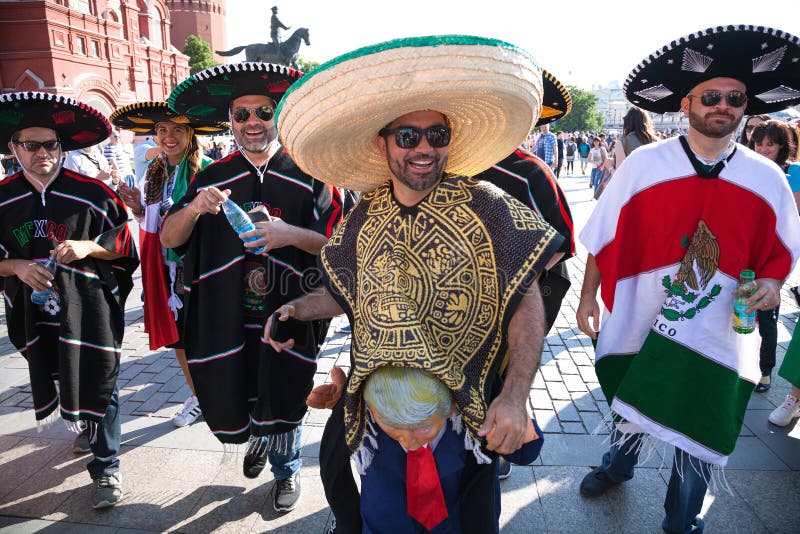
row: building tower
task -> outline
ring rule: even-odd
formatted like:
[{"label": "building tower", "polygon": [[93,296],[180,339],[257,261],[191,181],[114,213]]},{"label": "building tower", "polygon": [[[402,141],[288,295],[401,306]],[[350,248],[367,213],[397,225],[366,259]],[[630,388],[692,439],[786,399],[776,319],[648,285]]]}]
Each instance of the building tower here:
[{"label": "building tower", "polygon": [[[227,49],[225,25],[226,9],[226,0],[166,0],[166,4],[170,11],[171,21],[170,35],[173,45],[182,52],[186,38],[190,35],[197,35],[210,44],[212,51]],[[213,59],[224,64],[226,59],[214,54]]]}]

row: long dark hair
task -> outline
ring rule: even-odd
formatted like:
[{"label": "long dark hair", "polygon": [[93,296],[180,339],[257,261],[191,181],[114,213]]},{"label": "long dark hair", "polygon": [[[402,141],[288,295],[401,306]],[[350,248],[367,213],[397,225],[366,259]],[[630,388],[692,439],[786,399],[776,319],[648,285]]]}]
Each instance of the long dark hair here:
[{"label": "long dark hair", "polygon": [[746,131],[749,120],[753,118],[757,118],[764,122],[771,120],[770,116],[766,114],[760,114],[756,115],[752,115],[747,117],[742,128],[739,140],[739,143],[749,147],[749,142]]},{"label": "long dark hair", "polygon": [[754,149],[756,144],[760,143],[766,138],[779,145],[780,148],[776,156],[775,162],[786,172],[791,161],[791,156],[797,152],[797,146],[789,127],[786,123],[778,120],[770,120],[755,127],[751,135],[750,140],[749,148]]},{"label": "long dark hair", "polygon": [[648,113],[640,108],[634,106],[629,109],[623,119],[623,137],[633,132],[642,144],[648,144],[657,141],[658,139],[651,120]]}]

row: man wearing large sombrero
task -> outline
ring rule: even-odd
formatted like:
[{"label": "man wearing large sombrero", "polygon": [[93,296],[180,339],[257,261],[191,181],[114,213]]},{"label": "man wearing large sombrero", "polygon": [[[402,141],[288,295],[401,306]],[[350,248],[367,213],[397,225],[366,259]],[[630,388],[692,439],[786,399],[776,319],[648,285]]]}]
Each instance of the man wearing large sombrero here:
[{"label": "man wearing large sombrero", "polygon": [[[655,439],[675,446],[673,467],[664,507],[663,529],[669,532],[702,532],[703,520],[698,516],[709,481],[715,481],[735,446],[750,395],[759,376],[757,335],[733,332],[733,292],[742,270],[754,270],[759,289],[747,300],[748,312],[774,308],[780,300],[780,288],[800,255],[800,220],[784,175],[776,165],[735,142],[732,136],[745,112],[752,114],[779,110],[800,101],[800,45],[797,37],[770,28],[747,26],[723,26],[700,31],[673,42],[645,58],[627,78],[624,88],[627,99],[642,108],[659,113],[681,111],[689,118],[688,134],[638,149],[623,162],[580,236],[589,251],[577,319],[582,331],[596,340],[596,372],[616,420],[611,446],[600,466],[584,477],[579,490],[588,497],[602,494],[611,486],[631,479],[639,452]],[[595,299],[599,288],[605,312],[599,336],[600,306]]]},{"label": "man wearing large sombrero", "polygon": [[[437,499],[421,498],[417,478],[403,477],[409,495],[384,504],[406,512],[391,528],[399,532],[437,529],[488,532],[497,530],[499,509],[496,455],[513,453],[522,446],[529,421],[525,404],[543,344],[544,318],[536,278],[547,265],[557,260],[562,237],[533,212],[491,184],[471,178],[515,150],[540,115],[541,72],[527,52],[505,42],[485,38],[455,35],[401,39],[360,49],[325,63],[290,89],[278,109],[279,134],[292,155],[304,170],[335,185],[365,192],[321,253],[325,290],[282,306],[280,319],[326,317],[345,312],[353,325],[352,366],[343,397],[346,442],[363,476],[369,477],[370,466],[382,453],[376,448],[374,420],[362,397],[362,387],[375,369],[391,365],[423,369],[446,385],[461,421],[459,449],[434,450],[434,457],[457,454],[466,475],[457,491],[461,504],[445,513],[434,510]],[[379,518],[362,508],[365,529],[380,531]],[[271,341],[276,348],[291,349],[292,342]],[[424,476],[439,480],[428,468]]]},{"label": "man wearing large sombrero", "polygon": [[[14,154],[23,170],[0,183],[0,276],[4,277],[6,312],[10,339],[28,361],[36,420],[42,421],[60,407],[60,415],[75,432],[88,430],[89,446],[95,458],[86,466],[94,483],[94,508],[114,506],[123,497],[118,457],[121,433],[116,382],[120,361],[125,300],[132,286],[132,274],[138,265],[138,255],[127,225],[127,211],[122,201],[104,183],[61,168],[62,151],[94,145],[107,138],[111,130],[109,123],[97,110],[80,102],[52,94],[27,92],[0,95],[0,151]],[[41,305],[33,304],[30,294],[54,289]],[[43,267],[42,263],[52,256],[57,262],[54,274]]]},{"label": "man wearing large sombrero", "polygon": [[142,189],[121,184],[118,192],[139,222],[144,306],[144,331],[148,333],[151,351],[164,346],[174,349],[191,393],[172,420],[177,427],[187,426],[195,421],[201,412],[186,359],[182,335],[183,295],[183,259],[174,250],[163,250],[159,237],[163,217],[172,205],[182,199],[194,174],[209,165],[213,160],[204,155],[197,136],[227,131],[227,124],[193,119],[172,111],[166,102],[139,102],[116,109],[110,117],[110,122],[120,128],[130,130],[139,135],[154,136],[160,152],[149,164],[145,173]]},{"label": "man wearing large sombrero", "polygon": [[[263,63],[240,63],[217,66],[200,72],[177,86],[167,100],[174,111],[197,120],[228,121],[239,149],[194,175],[183,198],[168,211],[161,230],[162,245],[184,252],[184,336],[187,359],[203,414],[214,435],[223,443],[249,443],[242,468],[246,477],[257,478],[269,459],[276,482],[273,505],[277,512],[293,510],[300,495],[301,423],[306,410],[305,399],[313,384],[317,353],[327,331],[328,321],[308,321],[299,326],[301,339],[291,353],[278,354],[260,338],[268,312],[318,286],[314,270],[318,254],[342,216],[339,191],[300,170],[279,143],[273,119],[276,104],[291,84],[303,74],[287,67]],[[255,230],[238,236],[219,209],[227,197],[247,211],[259,210]],[[266,246],[264,255],[252,252]],[[256,237],[245,245],[241,238]]]}]

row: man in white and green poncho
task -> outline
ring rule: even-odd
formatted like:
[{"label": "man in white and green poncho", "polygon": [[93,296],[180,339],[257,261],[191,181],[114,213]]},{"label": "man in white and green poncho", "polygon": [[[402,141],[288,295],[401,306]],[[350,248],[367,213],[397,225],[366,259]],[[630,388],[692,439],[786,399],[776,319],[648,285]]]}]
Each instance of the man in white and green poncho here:
[{"label": "man in white and green poncho", "polygon": [[[609,487],[631,479],[639,453],[651,438],[676,446],[662,527],[667,532],[703,532],[703,521],[698,515],[713,471],[724,467],[738,437],[749,397],[760,376],[757,334],[741,335],[732,330],[733,292],[741,269],[754,269],[759,287],[749,300],[750,310],[773,309],[780,301],[780,287],[800,256],[800,221],[785,177],[776,165],[734,142],[732,135],[744,114],[773,112],[800,101],[800,70],[792,59],[800,56],[798,38],[774,29],[748,26],[713,27],[672,42],[643,60],[625,81],[625,95],[634,105],[659,113],[681,110],[689,119],[688,134],[638,149],[620,166],[580,236],[589,253],[577,317],[580,330],[596,340],[596,373],[617,422],[602,464],[585,476],[580,489],[585,496],[601,496]],[[600,311],[598,288],[604,306],[602,328],[598,333]]]}]

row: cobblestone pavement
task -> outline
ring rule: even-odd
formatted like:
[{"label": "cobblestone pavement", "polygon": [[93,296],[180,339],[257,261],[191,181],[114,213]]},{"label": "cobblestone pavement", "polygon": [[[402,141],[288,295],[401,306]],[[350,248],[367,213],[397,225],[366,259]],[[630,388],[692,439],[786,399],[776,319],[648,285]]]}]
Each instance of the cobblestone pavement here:
[{"label": "cobblestone pavement", "polygon": [[[257,481],[241,476],[241,451],[225,452],[202,421],[181,429],[174,428],[170,419],[190,393],[171,350],[150,351],[143,328],[139,278],[129,299],[119,384],[123,426],[121,465],[127,498],[116,508],[102,513],[91,511],[89,479],[83,467],[87,458],[74,456],[69,445],[72,438],[60,423],[37,429],[34,421],[26,363],[8,340],[4,314],[0,315],[0,532],[33,532],[58,526],[70,531],[100,532],[165,531],[196,532],[322,532],[331,519],[318,478],[318,447],[328,410],[310,410],[304,423],[303,496],[296,511],[280,516],[271,510],[272,479],[266,471]],[[533,467],[515,467],[511,477],[503,483],[502,532],[658,532],[661,518],[670,454],[660,451],[641,466],[633,480],[592,501],[579,497],[577,486],[589,467],[598,463],[606,446],[602,419],[609,413],[594,372],[592,343],[578,331],[575,318],[586,254],[579,244],[579,255],[568,263],[573,283],[552,331],[547,336],[540,368],[530,393],[530,407],[547,436],[542,454]],[[766,423],[767,414],[787,395],[789,385],[780,377],[768,393],[752,397],[739,442],[726,472],[731,491],[708,494],[704,508],[708,532],[800,532],[800,425],[782,429]],[[315,384],[325,383],[333,365],[348,367],[350,337],[338,331],[346,321],[336,317],[320,354]],[[562,176],[561,182],[569,198],[578,231],[583,226],[594,205],[586,176]],[[778,366],[798,316],[798,308],[788,291],[784,291],[779,328]],[[800,283],[800,275],[795,272],[786,287]]]}]

